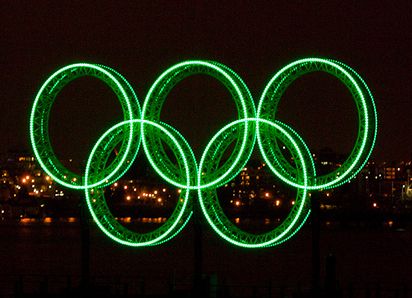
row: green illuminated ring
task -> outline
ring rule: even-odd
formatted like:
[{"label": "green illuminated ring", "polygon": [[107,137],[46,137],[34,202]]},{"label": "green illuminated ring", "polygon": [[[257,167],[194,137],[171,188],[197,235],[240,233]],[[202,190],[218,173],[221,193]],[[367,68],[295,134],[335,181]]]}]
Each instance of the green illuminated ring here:
[{"label": "green illuminated ring", "polygon": [[108,67],[98,65],[83,63],[77,63],[62,68],[51,75],[41,87],[35,99],[30,118],[30,138],[33,150],[36,157],[41,166],[49,176],[58,183],[69,188],[76,189],[85,189],[88,187],[93,187],[107,185],[120,178],[129,166],[125,161],[134,161],[140,144],[140,138],[135,136],[139,134],[140,129],[130,125],[124,128],[125,134],[118,134],[113,138],[122,138],[122,145],[117,156],[107,168],[103,172],[98,174],[101,179],[95,179],[95,184],[87,186],[84,183],[84,177],[72,172],[62,165],[55,155],[50,142],[48,124],[50,111],[57,95],[68,83],[80,77],[91,76],[103,81],[110,87],[117,96],[120,102],[123,112],[125,120],[130,120],[141,117],[140,105],[134,91],[130,85],[120,74]]},{"label": "green illuminated ring", "polygon": [[[190,184],[190,174],[188,164],[184,150],[180,144],[185,144],[183,137],[166,127],[146,120],[135,119],[121,122],[113,126],[102,135],[94,146],[88,159],[85,174],[85,195],[87,204],[93,218],[101,230],[109,237],[119,243],[126,245],[135,247],[156,245],[164,242],[174,237],[184,226],[188,221],[192,213],[189,200],[190,190],[188,189]],[[93,179],[98,176],[99,172],[104,169],[111,152],[111,150],[102,150],[102,145],[112,149],[120,142],[111,138],[112,134],[122,133],[125,127],[132,125],[138,128],[141,123],[151,127],[162,133],[161,136],[166,143],[173,143],[177,149],[177,152],[183,161],[184,171],[186,178],[186,187],[182,190],[183,202],[178,200],[175,210],[165,223],[153,231],[146,233],[139,233],[131,231],[120,224],[111,213],[109,208],[106,203],[104,193],[102,188],[91,188],[88,186],[97,184]]]},{"label": "green illuminated ring", "polygon": [[[117,72],[105,66],[81,63],[67,66],[54,73],[43,85],[36,97],[30,119],[30,138],[35,155],[43,169],[57,182],[69,188],[84,190],[87,204],[94,220],[102,231],[112,239],[122,244],[135,247],[157,245],[169,240],[178,234],[188,222],[192,214],[193,194],[196,190],[199,202],[206,219],[219,236],[237,246],[252,248],[273,246],[282,243],[294,235],[302,226],[310,214],[308,191],[312,190],[335,187],[354,177],[365,164],[370,155],[376,139],[377,115],[371,92],[364,81],[354,70],[340,62],[317,58],[309,58],[296,61],[284,67],[269,81],[260,99],[257,114],[251,94],[246,85],[237,74],[226,66],[216,62],[195,60],[176,64],[160,75],[148,92],[141,112],[137,98],[130,84]],[[355,100],[359,117],[359,133],[353,150],[340,169],[323,176],[317,176],[312,155],[301,137],[289,126],[275,119],[278,102],[286,88],[298,77],[311,71],[325,71],[337,77],[349,88]],[[48,136],[48,120],[54,98],[66,84],[75,79],[85,75],[97,77],[105,82],[117,95],[124,113],[124,120],[107,130],[96,142],[88,158],[84,176],[72,173],[62,166],[53,152]],[[260,234],[248,233],[235,226],[225,215],[220,205],[216,189],[236,177],[248,162],[257,138],[260,153],[274,175],[286,183],[297,188],[296,202],[286,219],[272,231]],[[222,83],[233,97],[238,111],[238,119],[227,124],[214,135],[207,145],[198,163],[190,145],[176,129],[160,120],[160,114],[163,104],[172,88],[185,78],[195,74],[205,74],[213,77]],[[146,233],[137,233],[129,230],[117,222],[107,206],[103,188],[121,177],[131,166],[139,149],[140,141],[151,166],[165,181],[182,190],[182,198],[178,200],[175,210],[165,223],[153,231]],[[285,145],[291,153],[292,159],[288,161],[279,148],[279,142]],[[112,161],[109,154],[120,145],[119,153]],[[228,159],[223,160],[223,156],[234,142],[234,146]],[[173,154],[173,158],[166,153],[167,149]]]},{"label": "green illuminated ring", "polygon": [[[235,245],[247,248],[254,248],[274,246],[284,242],[295,234],[300,228],[306,220],[310,212],[308,197],[306,188],[299,188],[293,207],[287,218],[276,228],[268,232],[261,234],[254,234],[243,231],[227,218],[220,206],[216,192],[216,188],[206,188],[199,187],[198,192],[199,201],[203,212],[208,222],[218,235],[229,242]],[[290,151],[295,161],[298,176],[295,178],[303,185],[307,185],[309,178],[315,176],[315,170],[309,150],[300,137],[290,128],[281,124],[266,120],[257,118],[250,118],[233,121],[218,131],[206,147],[201,159],[199,168],[198,177],[199,185],[203,185],[202,180],[211,173],[205,171],[204,164],[209,164],[208,170],[213,172],[215,167],[218,167],[220,160],[216,156],[215,152],[209,150],[213,147],[213,143],[217,143],[217,147],[226,147],[227,137],[231,135],[226,133],[236,127],[255,122],[260,124],[260,128],[272,129],[277,138],[281,140],[287,147]]]},{"label": "green illuminated ring", "polygon": [[[173,87],[187,77],[197,74],[203,74],[214,77],[226,87],[231,94],[235,102],[238,111],[239,119],[256,117],[255,106],[251,95],[246,85],[234,71],[219,63],[211,61],[201,61],[195,60],[180,63],[166,70],[154,83],[147,94],[142,110],[142,119],[152,121],[157,123],[161,123],[159,119],[163,104],[167,96]],[[209,176],[204,180],[202,185],[198,185],[196,179],[197,166],[192,149],[188,151],[192,161],[190,165],[191,179],[190,189],[217,187],[224,184],[234,176],[246,163],[252,153],[255,141],[255,131],[253,122],[249,123],[247,122],[238,134],[241,141],[236,143],[232,153],[226,161]],[[166,181],[177,187],[185,187],[179,177],[179,171],[170,159],[164,150],[156,133],[152,133],[145,131],[145,125],[142,121],[142,142],[145,153],[157,173]]]},{"label": "green illuminated ring", "polygon": [[[358,134],[355,144],[351,153],[339,168],[325,175],[315,177],[307,187],[297,182],[289,174],[294,171],[285,160],[277,144],[276,139],[267,134],[261,135],[259,128],[257,137],[259,146],[265,161],[275,174],[285,182],[297,188],[307,188],[311,190],[334,188],[347,182],[355,176],[363,167],[369,158],[375,143],[377,132],[377,113],[372,94],[364,81],[354,70],[343,63],[327,59],[313,58],[309,58],[296,61],[287,65],[274,75],[265,88],[259,102],[258,108],[257,117],[263,119],[275,119],[278,104],[284,92],[291,83],[304,74],[317,71],[321,71],[326,72],[336,77],[344,83],[351,93],[357,107],[359,123]],[[265,147],[274,149],[272,150],[263,150]]]}]

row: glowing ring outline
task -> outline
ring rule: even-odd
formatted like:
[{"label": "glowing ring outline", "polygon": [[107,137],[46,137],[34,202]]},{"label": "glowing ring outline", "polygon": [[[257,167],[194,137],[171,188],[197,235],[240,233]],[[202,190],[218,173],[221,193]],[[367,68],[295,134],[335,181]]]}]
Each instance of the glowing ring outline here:
[{"label": "glowing ring outline", "polygon": [[[144,122],[147,125],[154,126],[160,130],[176,144],[183,159],[186,159],[184,152],[179,143],[171,133],[164,127],[154,122],[138,119],[123,121],[109,128],[97,141],[90,154],[87,162],[85,174],[85,196],[87,205],[92,217],[100,229],[110,238],[121,244],[136,247],[156,245],[164,242],[163,239],[173,233],[177,225],[182,219],[189,203],[189,197],[190,191],[187,186],[182,209],[175,220],[173,217],[173,222],[170,228],[164,233],[158,237],[145,242],[136,242],[126,241],[108,230],[106,226],[101,221],[96,214],[94,207],[94,203],[90,196],[90,186],[88,186],[89,174],[91,168],[91,164],[99,145],[104,139],[108,135],[114,130],[127,124]],[[184,162],[187,179],[187,185],[190,185],[190,174],[187,162]],[[186,225],[192,213],[189,213],[184,221],[184,225]],[[106,224],[113,224],[109,219]],[[144,234],[155,233],[154,231]],[[180,231],[183,227],[177,230]]]},{"label": "glowing ring outline", "polygon": [[[202,192],[204,188],[200,187],[198,189],[198,197],[203,212],[209,224],[218,235],[227,241],[237,246],[248,248],[257,248],[274,246],[284,242],[295,234],[310,214],[310,208],[306,214],[302,214],[304,208],[309,204],[307,194],[307,189],[302,187],[303,194],[301,195],[303,198],[299,204],[294,205],[293,208],[299,207],[297,216],[293,218],[292,223],[275,238],[272,239],[265,242],[256,243],[257,239],[265,237],[269,234],[277,233],[276,231],[280,226],[264,234],[250,234],[249,237],[255,238],[255,239],[253,244],[239,241],[233,237],[233,233],[226,233],[217,227],[214,221],[212,220],[208,210],[205,206],[205,201],[204,203]],[[250,121],[255,123],[260,122],[264,123],[281,131],[281,133],[289,139],[293,146],[293,148],[299,156],[299,161],[301,164],[303,171],[302,176],[304,185],[307,185],[309,178],[307,173],[308,169],[300,147],[296,143],[296,141],[293,136],[277,123],[263,119],[255,118],[250,118],[246,119],[242,119],[231,122],[218,131],[207,145],[200,162],[198,174],[198,183],[201,184],[202,176],[202,166],[204,162],[204,158],[211,143],[221,134],[231,126],[241,123],[246,123]],[[303,221],[300,225],[297,221],[303,217]],[[226,227],[229,232],[230,228]],[[294,224],[298,224],[296,228]],[[291,229],[293,230],[288,234]]]},{"label": "glowing ring outline", "polygon": [[[64,67],[53,73],[43,84],[36,96],[32,109],[29,128],[30,134],[30,139],[35,156],[40,165],[49,176],[63,186],[74,189],[85,189],[86,187],[82,179],[71,180],[69,176],[69,182],[65,179],[59,176],[60,173],[54,173],[46,164],[39,152],[39,146],[49,146],[42,141],[41,144],[37,144],[35,137],[35,130],[40,129],[48,138],[48,133],[45,132],[44,121],[42,118],[41,121],[40,127],[36,127],[36,123],[35,115],[39,112],[37,107],[42,98],[44,92],[46,92],[53,97],[53,102],[56,95],[52,93],[67,75],[65,73],[62,78],[58,78],[58,76],[67,71],[71,71],[78,68],[83,69],[91,69],[107,77],[107,81],[100,77],[98,78],[108,85],[114,92],[119,91],[126,100],[126,106],[121,105],[123,109],[127,109],[128,114],[123,115],[133,120],[133,105],[140,113],[140,106],[134,91],[125,79],[118,73],[106,66],[97,65],[86,63],[76,63]],[[130,127],[129,137],[127,141],[127,146],[126,151],[122,157],[115,170],[108,176],[93,185],[88,186],[90,187],[96,187],[100,185],[107,184],[107,180],[110,180],[117,172],[125,161],[132,145],[133,139],[133,127]],[[127,83],[127,86],[136,98],[130,99],[125,90],[125,86],[109,71],[112,71]],[[60,165],[54,165],[49,157],[48,161],[57,172]],[[56,77],[59,80],[48,90],[46,90]],[[84,74],[77,77],[86,76],[90,74]],[[64,168],[64,165],[63,167],[67,172],[71,173],[71,171]],[[115,88],[112,88],[111,82],[114,84]],[[77,178],[78,175],[73,174],[71,175]],[[40,110],[40,113],[44,113],[44,110]],[[49,105],[51,110],[52,101]],[[53,153],[52,149],[50,148],[51,153]]]},{"label": "glowing ring outline", "polygon": [[[178,71],[183,68],[188,67],[193,67],[202,66],[211,69],[224,76],[235,90],[240,99],[242,110],[244,116],[238,119],[254,117],[256,113],[251,95],[246,85],[234,71],[225,66],[215,62],[196,60],[192,60],[179,63],[169,68],[159,76],[149,90],[142,108],[142,119],[148,120],[146,117],[147,107],[151,102],[149,101],[157,100],[157,96],[153,99],[152,99],[154,90],[164,79],[168,80],[169,77],[174,75]],[[248,133],[250,128],[248,122],[246,124],[242,141],[242,145],[236,158],[232,165],[219,179],[204,185],[196,185],[190,186],[190,189],[195,190],[199,188],[209,188],[221,183],[233,170],[234,166],[238,163],[244,151]],[[152,157],[146,142],[146,134],[143,133],[142,138],[142,145],[148,158],[150,163],[161,177],[176,187],[184,187],[184,186],[171,180],[164,176],[162,172],[156,165],[156,163]],[[235,79],[238,79],[245,89],[246,95],[241,92],[238,85],[236,84]],[[247,111],[247,104],[252,105],[253,107],[251,116]],[[167,85],[169,85],[169,81],[161,87],[163,88]],[[142,132],[144,129],[144,122],[142,122]],[[197,74],[200,72],[194,72],[189,75]],[[158,119],[148,119],[155,122]],[[252,152],[253,148],[251,147],[249,156]],[[246,97],[250,97],[248,103]],[[224,66],[227,69],[223,69]],[[253,141],[254,146],[255,141]]]},{"label": "glowing ring outline", "polygon": [[[332,175],[335,171],[340,174],[337,178],[327,183],[319,184],[312,180],[313,185],[307,185],[308,189],[313,190],[318,190],[336,187],[347,182],[355,176],[363,167],[366,163],[373,149],[376,140],[377,132],[377,113],[373,97],[367,85],[358,73],[344,63],[328,59],[314,58],[306,58],[292,62],[285,66],[273,76],[265,87],[259,101],[257,112],[257,118],[260,118],[261,110],[268,91],[276,80],[283,75],[283,73],[301,64],[318,63],[324,63],[338,70],[348,78],[357,91],[361,98],[361,102],[363,110],[363,115],[357,115],[365,117],[364,125],[365,129],[363,134],[361,147],[356,155],[355,161],[351,163],[347,169],[341,175],[338,171],[346,165],[346,163],[353,154],[353,151],[346,161],[336,170],[323,176]],[[263,157],[265,161],[271,169],[281,180],[290,185],[297,188],[303,188],[305,187],[290,180],[280,173],[265,154]],[[365,144],[370,140],[369,135],[369,130],[373,130],[372,141],[368,151]],[[258,144],[262,152],[262,140],[259,128],[257,138]],[[360,84],[365,88],[369,98],[369,102],[367,102],[361,89]],[[354,76],[361,81],[358,83],[348,70],[352,71]],[[294,79],[300,78],[301,74],[298,74]],[[372,128],[368,128],[371,123],[374,124]],[[357,139],[353,148],[357,147]],[[364,150],[367,150],[366,156],[361,156],[365,154]],[[371,109],[370,114],[367,108]],[[349,86],[345,84],[346,88]],[[276,106],[274,110],[276,113]],[[358,166],[356,170],[353,169]]]}]

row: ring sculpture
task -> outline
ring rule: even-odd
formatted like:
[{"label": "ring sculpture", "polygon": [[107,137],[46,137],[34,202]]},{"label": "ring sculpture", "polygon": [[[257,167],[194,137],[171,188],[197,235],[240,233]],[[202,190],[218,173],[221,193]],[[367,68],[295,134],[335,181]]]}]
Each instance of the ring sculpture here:
[{"label": "ring sculpture", "polygon": [[[133,89],[123,76],[109,67],[97,64],[79,63],[66,66],[53,73],[42,86],[35,99],[30,118],[30,138],[34,153],[43,170],[58,183],[66,187],[84,191],[87,204],[93,218],[101,230],[112,239],[122,244],[136,247],[158,245],[172,238],[180,232],[192,216],[192,202],[197,196],[202,211],[213,230],[224,239],[235,245],[248,248],[266,247],[280,244],[294,235],[305,222],[310,213],[308,192],[336,187],[352,179],[366,163],[374,146],[377,130],[377,114],[372,94],[364,81],[352,68],[338,61],[318,58],[306,58],[286,65],[271,78],[259,100],[257,111],[249,88],[236,73],[225,65],[216,62],[196,60],[183,62],[173,66],[160,75],[148,91],[142,109]],[[326,175],[317,176],[311,153],[300,136],[292,128],[276,119],[277,107],[284,92],[294,80],[305,74],[320,71],[328,73],[340,80],[349,90],[355,102],[358,114],[358,133],[353,150],[339,168]],[[80,175],[72,172],[61,164],[54,153],[49,139],[48,122],[54,100],[61,90],[72,81],[82,76],[92,76],[105,82],[116,95],[123,110],[124,120],[108,129],[96,142],[88,158],[84,174]],[[285,220],[271,231],[258,234],[245,232],[229,220],[221,208],[216,190],[237,176],[249,160],[256,143],[263,159],[275,176],[297,190],[295,203]],[[237,119],[220,129],[208,143],[201,157],[197,160],[190,145],[178,131],[159,119],[165,99],[174,86],[184,79],[195,74],[209,75],[221,82],[229,91],[235,102],[238,114]],[[141,146],[150,164],[158,175],[168,183],[181,189],[181,197],[168,220],[155,230],[145,233],[134,232],[121,225],[110,212],[104,196],[104,187],[120,179],[133,163]],[[283,156],[279,143],[286,146],[292,158]],[[110,154],[116,146],[118,153],[113,159]],[[169,157],[165,147],[173,152],[174,160]],[[222,155],[232,147],[229,157]]]}]

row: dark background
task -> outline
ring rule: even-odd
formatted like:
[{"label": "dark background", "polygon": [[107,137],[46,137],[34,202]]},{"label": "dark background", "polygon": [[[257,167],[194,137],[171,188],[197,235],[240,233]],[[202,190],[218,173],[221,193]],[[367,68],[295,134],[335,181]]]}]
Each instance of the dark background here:
[{"label": "dark background", "polygon": [[[239,1],[222,3],[209,1],[104,1],[15,1],[2,1],[0,5],[0,66],[0,151],[30,149],[28,138],[28,116],[34,97],[41,85],[53,71],[69,63],[84,61],[105,64],[117,70],[127,78],[135,89],[141,102],[151,84],[169,66],[187,59],[206,59],[218,61],[230,67],[242,77],[251,90],[256,102],[270,77],[283,66],[296,59],[311,56],[327,57],[340,60],[357,70],[366,81],[375,97],[379,115],[378,141],[372,157],[378,160],[410,160],[412,151],[411,88],[411,33],[412,5],[410,1],[284,1]],[[299,79],[288,89],[280,106],[279,118],[297,129],[314,152],[326,146],[346,155],[351,150],[357,129],[356,109],[347,90],[335,78],[322,74],[313,74]],[[59,157],[84,160],[98,136],[121,117],[121,111],[115,97],[107,87],[95,79],[84,78],[76,81],[63,90],[52,111],[50,129],[53,143]],[[215,131],[225,123],[236,116],[233,102],[222,86],[211,78],[195,76],[184,81],[173,90],[162,111],[162,120],[176,126],[187,138],[198,153]]]}]

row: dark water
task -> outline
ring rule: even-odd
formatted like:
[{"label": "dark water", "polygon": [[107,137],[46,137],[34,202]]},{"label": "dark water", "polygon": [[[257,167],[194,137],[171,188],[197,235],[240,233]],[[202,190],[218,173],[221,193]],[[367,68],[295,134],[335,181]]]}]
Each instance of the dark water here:
[{"label": "dark water", "polygon": [[[347,228],[322,229],[320,242],[322,265],[322,280],[325,274],[325,257],[331,253],[336,256],[336,273],[339,284],[343,289],[350,285],[356,288],[373,287],[378,284],[385,289],[397,289],[412,284],[412,230],[398,231],[357,227]],[[282,245],[273,248],[253,250],[240,249],[225,242],[205,225],[203,232],[203,272],[210,275],[214,273],[218,282],[231,286],[236,292],[236,286],[240,293],[248,293],[254,286],[263,287],[270,285],[275,289],[281,287],[294,288],[298,287],[309,288],[311,283],[311,229],[308,223],[297,235]],[[19,276],[37,281],[48,277],[51,283],[58,280],[62,284],[67,283],[68,277],[74,285],[78,281],[81,270],[81,246],[80,227],[78,223],[65,224],[0,225],[0,295],[5,296],[10,294]],[[146,293],[160,293],[167,292],[173,279],[176,287],[189,288],[193,277],[193,228],[190,223],[177,237],[165,244],[156,247],[139,249],[124,247],[110,240],[93,226],[90,232],[90,263],[91,275],[95,278],[113,282],[125,280],[131,283],[129,290],[141,291],[143,287]]]}]

